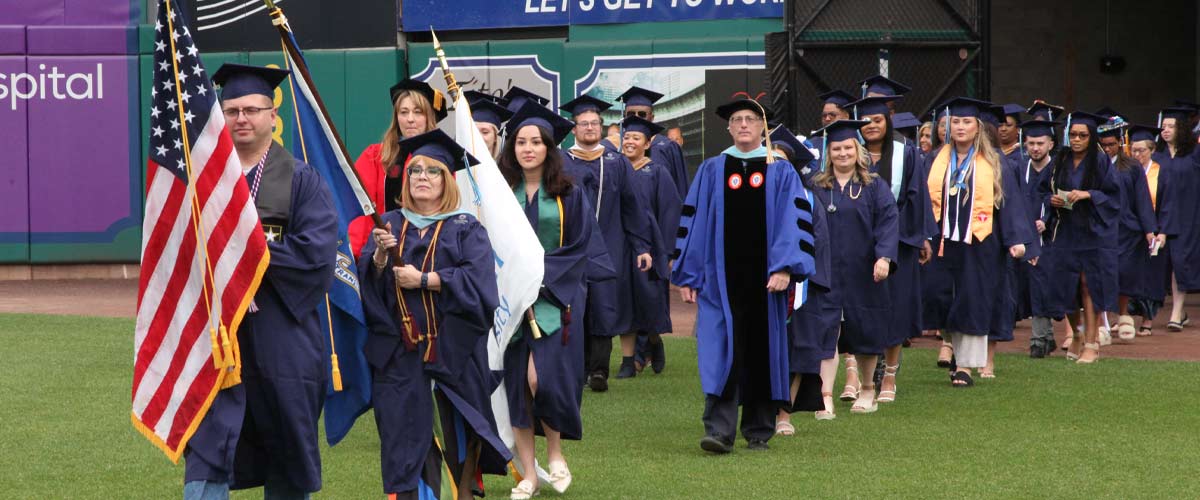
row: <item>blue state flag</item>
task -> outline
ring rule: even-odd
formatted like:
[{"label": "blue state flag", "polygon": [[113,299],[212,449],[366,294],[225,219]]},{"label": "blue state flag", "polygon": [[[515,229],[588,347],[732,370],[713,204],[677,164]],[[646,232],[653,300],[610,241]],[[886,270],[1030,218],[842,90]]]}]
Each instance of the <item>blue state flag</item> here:
[{"label": "blue state flag", "polygon": [[[307,71],[296,71],[306,66],[297,47],[295,60],[285,49],[289,69],[293,70],[290,85],[294,107],[292,153],[317,170],[331,191],[338,217],[339,243],[334,278],[325,303],[319,308],[321,320],[331,333],[326,339],[326,368],[331,371],[334,354],[340,366],[342,389],[336,391],[332,380],[327,389],[324,411],[326,438],[331,447],[341,441],[353,426],[357,418],[371,407],[371,375],[363,350],[368,334],[365,322],[354,256],[351,251],[347,230],[350,221],[374,209],[354,176],[353,168],[339,143],[335,131],[326,120],[313,83],[306,79]],[[295,48],[295,41],[289,31],[286,42]]]}]

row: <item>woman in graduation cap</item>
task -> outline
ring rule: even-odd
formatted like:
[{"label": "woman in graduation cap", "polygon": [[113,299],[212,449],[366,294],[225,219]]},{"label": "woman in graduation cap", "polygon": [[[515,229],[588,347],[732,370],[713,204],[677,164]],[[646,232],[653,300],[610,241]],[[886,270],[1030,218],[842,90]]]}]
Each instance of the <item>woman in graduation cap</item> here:
[{"label": "woman in graduation cap", "polygon": [[[826,144],[822,171],[813,178],[814,210],[824,210],[831,249],[829,286],[827,291],[813,291],[793,319],[798,338],[807,337],[809,343],[793,353],[794,357],[820,361],[824,410],[816,415],[818,419],[833,418],[832,387],[839,351],[855,357],[858,366],[874,368],[878,358],[890,346],[896,331],[890,325],[899,311],[893,306],[896,295],[891,289],[899,247],[902,243],[901,222],[889,183],[869,170],[871,163],[869,152],[859,141],[860,130],[870,122],[842,120],[817,131]],[[860,387],[854,387],[852,413],[870,413],[877,409],[875,385],[872,377],[864,377]],[[889,366],[889,377],[894,377],[894,367]]]},{"label": "woman in graduation cap", "polygon": [[478,91],[466,91],[463,96],[467,98],[477,128],[484,140],[492,157],[498,159],[501,145],[500,136],[500,131],[506,121],[511,117],[512,113],[505,107],[507,100]]},{"label": "woman in graduation cap", "polygon": [[[899,245],[893,262],[894,271],[887,283],[891,296],[890,306],[891,314],[890,320],[873,324],[888,325],[888,333],[883,340],[886,348],[884,370],[879,391],[879,403],[894,402],[896,395],[896,376],[900,362],[901,346],[911,338],[920,337],[923,328],[921,292],[920,267],[930,259],[931,251],[929,240],[936,232],[926,187],[924,168],[917,149],[912,143],[906,144],[894,138],[892,117],[887,104],[899,98],[894,96],[865,97],[848,105],[858,119],[867,122],[860,130],[868,155],[865,159],[870,171],[887,187],[898,214]],[[856,390],[843,394],[843,399],[854,397]],[[875,370],[873,363],[861,369]]]},{"label": "woman in graduation cap", "polygon": [[[509,133],[500,159],[500,169],[521,205],[545,252],[545,270],[540,295],[533,307],[518,314],[523,322],[504,353],[504,375],[510,417],[516,439],[516,447],[524,477],[511,492],[514,499],[526,499],[539,493],[535,459],[535,433],[545,436],[551,485],[559,492],[565,491],[573,480],[562,451],[562,439],[577,440],[582,438],[581,406],[584,337],[581,325],[584,320],[587,279],[592,271],[589,250],[593,238],[598,238],[593,213],[582,189],[574,185],[564,170],[558,145],[572,129],[573,123],[531,101],[518,110],[508,124]],[[611,274],[612,264],[604,257],[603,264]]]},{"label": "woman in graduation cap", "polygon": [[1099,147],[1098,124],[1108,121],[1091,113],[1075,112],[1067,115],[1063,133],[1068,147],[1060,152],[1054,163],[1050,202],[1054,209],[1048,225],[1055,260],[1051,278],[1059,303],[1069,305],[1069,311],[1083,310],[1081,320],[1071,323],[1083,326],[1083,339],[1071,338],[1068,358],[1083,364],[1094,363],[1099,357],[1099,327],[1103,311],[1115,311],[1117,307],[1117,285],[1118,254],[1112,244],[1118,239],[1119,189],[1114,169]]},{"label": "woman in graduation cap", "polygon": [[[1136,336],[1148,336],[1152,334],[1152,321],[1163,305],[1166,291],[1171,287],[1170,259],[1167,239],[1174,236],[1168,226],[1171,208],[1175,204],[1170,185],[1171,177],[1166,169],[1153,158],[1157,138],[1162,130],[1157,128],[1133,124],[1128,131],[1130,154],[1143,170],[1150,203],[1155,219],[1155,240],[1149,247],[1147,261],[1139,273],[1135,274],[1132,279],[1138,283],[1134,286],[1138,293],[1130,303],[1128,314],[1143,317]],[[1121,281],[1122,288],[1126,287],[1126,281]]]},{"label": "woman in graduation cap", "polygon": [[635,377],[640,367],[635,366],[634,353],[637,336],[633,333],[634,305],[633,291],[636,275],[653,271],[652,242],[657,229],[645,215],[646,209],[633,186],[633,168],[624,154],[608,150],[602,143],[600,114],[612,105],[588,95],[582,95],[559,108],[570,113],[574,119],[575,145],[562,152],[563,169],[583,191],[589,204],[593,209],[592,217],[602,234],[608,257],[616,268],[617,279],[591,282],[588,289],[588,324],[579,332],[585,336],[585,365],[589,387],[596,392],[607,391],[613,336],[620,336],[622,362],[616,378]]},{"label": "woman in graduation cap", "polygon": [[737,433],[738,407],[742,407],[741,431],[751,450],[765,450],[773,434],[777,410],[789,404],[789,348],[786,328],[788,287],[814,273],[811,209],[793,165],[775,157],[762,144],[766,129],[766,112],[755,100],[741,99],[717,107],[717,115],[726,120],[734,145],[701,165],[686,198],[677,235],[672,283],[678,284],[683,301],[698,304],[696,334],[701,386],[706,398],[703,419],[706,435],[699,444],[704,451],[717,454],[730,453]]},{"label": "woman in graduation cap", "polygon": [[970,371],[986,366],[988,348],[987,337],[1004,292],[993,285],[993,277],[1005,272],[1007,258],[1021,259],[1035,235],[1022,233],[1025,225],[1014,223],[1025,220],[1025,210],[1012,171],[1004,168],[995,146],[983,131],[980,118],[989,104],[968,98],[957,98],[942,106],[947,118],[948,137],[945,145],[927,157],[928,189],[935,219],[940,225],[941,236],[936,253],[951,286],[945,314],[940,320],[951,342],[957,364],[950,378],[954,387],[968,387],[974,384]]},{"label": "woman in graduation cap", "polygon": [[[641,273],[634,262],[627,262],[632,280],[633,315],[630,331],[646,337],[650,347],[653,371],[660,374],[664,367],[665,352],[660,335],[672,331],[669,296],[670,267],[667,260],[674,247],[675,233],[679,223],[681,204],[674,182],[665,167],[657,163],[648,156],[652,138],[665,129],[645,119],[634,116],[623,120],[624,137],[622,143],[623,153],[632,165],[633,173],[630,177],[631,186],[644,208],[644,215],[653,227],[651,251],[654,262],[649,272]],[[622,336],[622,355],[632,355],[632,344],[626,352],[626,336]]]},{"label": "woman in graduation cap", "polygon": [[[445,95],[424,82],[406,78],[389,89],[392,110],[390,123],[380,143],[367,146],[357,159],[354,166],[366,192],[370,197],[379,213],[399,209],[405,177],[401,171],[406,159],[399,156],[400,140],[428,132],[436,128],[438,123],[448,115]],[[352,250],[357,256],[369,237],[374,226],[370,217],[362,216],[351,222],[347,230]]]},{"label": "woman in graduation cap", "polygon": [[1169,254],[1173,270],[1172,293],[1172,307],[1167,330],[1174,332],[1181,331],[1190,321],[1183,309],[1188,292],[1200,291],[1200,225],[1194,222],[1200,219],[1200,198],[1194,195],[1200,191],[1200,159],[1195,157],[1197,151],[1195,137],[1188,126],[1192,112],[1189,108],[1172,107],[1160,112],[1159,126],[1161,130],[1157,151],[1153,155],[1153,159],[1169,172],[1175,201],[1169,222],[1170,226],[1168,232],[1173,235]]},{"label": "woman in graduation cap", "polygon": [[[365,315],[371,332],[364,350],[373,375],[372,399],[380,441],[384,493],[394,498],[424,498],[428,492],[457,490],[458,498],[470,498],[478,483],[478,473],[504,475],[511,456],[498,434],[489,398],[496,385],[487,361],[486,340],[498,302],[494,257],[486,231],[475,217],[458,209],[460,195],[454,172],[478,162],[441,130],[436,130],[402,140],[398,154],[407,158],[403,172],[407,178],[400,208],[381,215],[388,229],[375,229],[362,251],[359,271]],[[398,247],[400,261],[393,260],[389,250]],[[443,467],[450,471],[449,484],[443,484]]]}]

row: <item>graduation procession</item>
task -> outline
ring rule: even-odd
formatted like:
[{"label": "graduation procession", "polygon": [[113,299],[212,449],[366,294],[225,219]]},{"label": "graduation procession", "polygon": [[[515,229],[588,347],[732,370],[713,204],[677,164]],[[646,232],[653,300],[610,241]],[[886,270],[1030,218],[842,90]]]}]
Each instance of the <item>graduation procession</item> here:
[{"label": "graduation procession", "polygon": [[16,499],[71,495],[102,498],[463,500],[477,498],[1077,498],[1200,497],[1190,465],[1200,441],[1200,406],[1188,387],[1199,361],[1200,245],[1200,4],[1150,0],[1138,5],[1080,0],[787,0],[752,2],[594,2],[587,0],[363,0],[359,2],[246,0],[32,0],[0,17],[0,99],[14,115],[0,176],[0,343],[13,348],[0,407],[0,486]]}]

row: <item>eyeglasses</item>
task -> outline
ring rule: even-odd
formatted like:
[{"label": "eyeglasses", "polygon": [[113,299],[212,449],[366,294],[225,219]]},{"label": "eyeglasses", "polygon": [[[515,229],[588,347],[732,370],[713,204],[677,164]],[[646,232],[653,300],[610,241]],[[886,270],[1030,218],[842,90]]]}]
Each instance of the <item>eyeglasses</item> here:
[{"label": "eyeglasses", "polygon": [[583,129],[592,128],[597,128],[601,126],[601,122],[598,120],[593,121],[582,121],[576,122],[576,125]]},{"label": "eyeglasses", "polygon": [[730,124],[745,124],[750,125],[759,123],[763,119],[756,115],[744,115],[730,119]]},{"label": "eyeglasses", "polygon": [[435,166],[426,167],[416,166],[412,166],[407,169],[409,177],[416,177],[424,174],[428,178],[437,178],[442,176],[442,169]]},{"label": "eyeglasses", "polygon": [[649,111],[643,110],[631,110],[625,112],[625,116],[628,117],[632,116],[636,116],[640,118],[647,118],[649,115]]},{"label": "eyeglasses", "polygon": [[1090,133],[1086,132],[1069,132],[1069,137],[1073,139],[1086,139],[1090,137]]},{"label": "eyeglasses", "polygon": [[247,118],[254,119],[260,114],[274,108],[268,107],[244,107],[242,108],[231,108],[223,109],[222,112],[227,119],[236,119],[240,114],[244,114]]}]

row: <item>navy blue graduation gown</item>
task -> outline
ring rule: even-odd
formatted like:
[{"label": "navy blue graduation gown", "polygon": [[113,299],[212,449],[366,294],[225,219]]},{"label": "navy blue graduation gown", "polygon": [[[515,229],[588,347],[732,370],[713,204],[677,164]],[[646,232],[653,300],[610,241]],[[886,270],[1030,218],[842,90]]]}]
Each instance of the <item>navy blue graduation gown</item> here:
[{"label": "navy blue graduation gown", "polygon": [[681,202],[670,174],[658,163],[651,161],[632,173],[632,184],[655,230],[652,234],[652,255],[654,259],[652,270],[644,273],[636,269],[636,262],[630,261],[633,290],[634,315],[631,330],[639,332],[658,334],[672,332],[670,313],[669,288],[670,270],[668,258],[674,247],[674,241],[680,215]]},{"label": "navy blue graduation gown", "polygon": [[[934,240],[935,258],[926,267],[936,263],[939,275],[940,310],[933,311],[941,315],[926,322],[946,331],[978,336],[991,335],[1001,314],[1012,315],[1012,309],[1001,302],[1009,295],[1006,285],[1010,247],[1021,243],[1030,249],[1035,237],[1028,229],[1034,225],[1026,219],[1026,212],[1014,171],[1002,159],[996,169],[1001,177],[1001,187],[1005,193],[1004,201],[991,212],[993,230],[985,239],[968,244],[939,237]],[[929,171],[939,153],[936,149],[926,156],[925,171]],[[961,190],[958,197],[950,197],[951,204],[961,205],[961,197],[971,195],[971,189]],[[941,222],[945,222],[951,206],[945,203],[942,207]],[[973,173],[965,178],[968,186],[974,183]],[[1001,277],[1001,287],[996,286],[997,277]],[[947,168],[946,176],[951,175],[953,168]]]},{"label": "navy blue graduation gown", "polygon": [[1170,196],[1174,201],[1172,205],[1168,225],[1169,242],[1168,246],[1173,275],[1180,290],[1188,292],[1200,292],[1200,224],[1195,223],[1200,219],[1200,192],[1200,146],[1188,157],[1171,158],[1166,151],[1153,154],[1153,159],[1168,171],[1171,181]]},{"label": "navy blue graduation gown", "polygon": [[[1034,238],[1034,245],[1040,249],[1040,256],[1036,266],[1029,264],[1027,260],[1014,265],[1013,281],[1012,286],[1015,304],[1015,320],[1019,321],[1032,316],[1054,318],[1060,317],[1064,312],[1063,308],[1053,305],[1054,295],[1046,292],[1052,287],[1049,272],[1053,264],[1053,254],[1049,250],[1049,233],[1043,233]],[[1053,164],[1049,162],[1040,172],[1034,168],[1030,160],[1026,159],[1018,168],[1017,177],[1026,210],[1026,217],[1035,223],[1040,220],[1044,225],[1048,223],[1051,208],[1048,203]]]},{"label": "navy blue graduation gown", "polygon": [[[1170,259],[1172,228],[1168,227],[1171,216],[1171,209],[1175,202],[1172,192],[1170,171],[1156,162],[1157,168],[1157,177],[1154,184],[1155,192],[1152,202],[1155,218],[1155,233],[1167,235],[1169,243],[1159,250],[1158,254],[1150,257],[1144,273],[1140,277],[1141,282],[1140,287],[1142,294],[1137,298],[1161,304],[1170,289]],[[1150,188],[1151,176],[1147,175],[1147,188]]]},{"label": "navy blue graduation gown", "polygon": [[653,161],[666,169],[674,183],[677,195],[681,200],[687,195],[689,186],[689,174],[681,146],[677,143],[663,135],[659,134],[652,138],[649,155]]},{"label": "navy blue graduation gown", "polygon": [[[563,326],[557,333],[546,332],[535,340],[523,312],[519,336],[507,346],[504,356],[504,379],[512,427],[533,428],[537,434],[544,435],[543,423],[560,432],[563,439],[578,440],[582,438],[581,416],[584,333],[580,327],[586,319],[585,306],[588,299],[588,280],[597,268],[612,273],[612,262],[602,256],[594,261],[588,251],[593,239],[598,237],[592,212],[584,190],[575,186],[561,197],[564,221],[561,247],[545,253],[541,296],[565,310],[569,307],[571,312],[563,315]],[[539,391],[530,399],[527,372],[531,354],[535,365]],[[536,231],[538,227],[538,204],[536,200],[524,204],[527,220]]]},{"label": "navy blue graduation gown", "polygon": [[[794,374],[819,374],[820,362],[835,356],[837,348],[838,324],[826,325],[819,328],[813,328],[800,319],[805,307],[809,307],[812,314],[817,317],[838,312],[840,308],[833,300],[820,298],[830,293],[833,279],[832,256],[833,249],[826,208],[817,204],[817,199],[813,191],[805,187],[801,208],[812,213],[812,230],[814,250],[814,272],[811,277],[797,285],[797,298],[802,304],[800,309],[795,309],[793,304],[788,304],[791,315],[788,324],[790,351],[790,372]],[[819,302],[810,306],[815,301]]]},{"label": "navy blue graduation gown", "polygon": [[1022,269],[1029,269],[1035,267],[1030,262],[1033,258],[1040,257],[1041,251],[1035,223],[1031,215],[1033,211],[1029,209],[1028,198],[1024,195],[1023,176],[1024,172],[1015,160],[1018,156],[1010,155],[1001,155],[1004,159],[1005,178],[1015,181],[1016,189],[1011,183],[1006,190],[1006,197],[1011,196],[1012,200],[1006,199],[1006,203],[1016,203],[1021,205],[1019,210],[1024,218],[1007,222],[1015,225],[1018,233],[1024,242],[1026,253],[1022,260],[1006,259],[1004,272],[997,276],[993,285],[1001,290],[1001,294],[997,297],[997,301],[988,335],[988,341],[1007,342],[1013,341],[1015,324],[1019,315],[1020,289],[1018,281],[1018,275]]},{"label": "navy blue graduation gown", "polygon": [[[645,216],[645,208],[635,193],[632,181],[633,169],[624,155],[606,150],[599,159],[587,161],[577,157],[566,150],[562,151],[564,170],[586,194],[587,203],[594,210],[588,214],[598,226],[616,275],[616,280],[593,281],[589,287],[587,305],[588,312],[587,335],[612,336],[630,332],[633,319],[633,266],[626,263],[636,262],[636,255],[650,252],[655,228]],[[601,186],[601,165],[603,165],[603,186]]]},{"label": "navy blue graduation gown", "polygon": [[[696,328],[698,363],[702,389],[707,394],[720,397],[740,384],[743,401],[759,398],[780,401],[789,401],[789,349],[785,322],[788,310],[787,293],[769,293],[765,289],[769,274],[780,271],[790,272],[795,282],[812,275],[814,266],[811,232],[811,212],[804,210],[802,183],[789,162],[779,160],[767,165],[762,157],[745,160],[724,153],[704,161],[698,170],[683,207],[676,247],[676,260],[671,282],[697,291],[698,305]],[[727,190],[758,190],[765,206],[760,212],[751,206],[739,207],[743,213],[758,212],[760,221],[741,220],[738,213],[727,212]],[[730,237],[749,232],[751,224],[763,231],[765,238],[758,246],[747,243],[730,245]],[[764,330],[753,330],[754,325],[765,326]],[[744,307],[734,307],[734,302],[745,303]],[[766,172],[762,179],[754,176]],[[748,262],[752,257],[760,262]]]},{"label": "navy blue graduation gown", "polygon": [[[881,170],[890,174],[888,178],[880,177],[889,187],[894,196],[898,217],[899,242],[894,271],[887,281],[891,296],[892,314],[888,323],[888,334],[885,340],[886,348],[899,345],[909,338],[919,337],[923,328],[920,252],[926,243],[938,230],[932,214],[923,164],[919,160],[918,148],[893,141],[891,158],[884,158],[871,165],[871,171],[878,174]],[[889,162],[886,169],[879,162]]]},{"label": "navy blue graduation gown", "polygon": [[[1082,306],[1076,297],[1079,289],[1081,273],[1087,277],[1089,295],[1098,311],[1116,311],[1118,290],[1118,253],[1115,245],[1118,240],[1119,192],[1116,170],[1104,155],[1098,154],[1093,164],[1097,171],[1098,184],[1088,191],[1092,198],[1078,202],[1072,210],[1061,208],[1053,209],[1047,231],[1051,233],[1054,262],[1052,282],[1059,306],[1067,306],[1068,312]],[[1069,171],[1066,185],[1053,185],[1051,189],[1069,191],[1082,188],[1086,165],[1072,167],[1073,159],[1067,159]],[[1060,154],[1073,155],[1068,149]]]},{"label": "navy blue graduation gown", "polygon": [[[420,269],[436,234],[436,247],[427,272],[437,272],[442,282],[440,291],[427,294],[432,300],[427,310],[420,290],[400,289],[417,331],[428,336],[436,326],[437,338],[416,341],[410,349],[403,340],[402,322],[391,260],[383,270],[377,272],[371,260],[376,247],[372,237],[359,254],[359,271],[365,315],[370,333],[364,352],[373,372],[372,399],[380,438],[384,494],[414,490],[423,476],[441,479],[441,458],[427,459],[438,451],[433,447],[435,404],[445,434],[470,436],[481,444],[480,469],[486,473],[504,475],[511,454],[499,437],[489,397],[499,381],[488,368],[486,341],[498,303],[494,257],[486,231],[472,214],[456,214],[442,221],[440,232],[436,223],[427,227],[423,237],[416,226],[407,226],[401,263]],[[458,451],[467,449],[466,439],[456,439],[453,448],[443,443],[452,470],[462,471]],[[381,216],[399,241],[406,217],[397,209]]]},{"label": "navy blue graduation gown", "polygon": [[1144,168],[1132,161],[1132,165],[1126,171],[1116,170],[1119,192],[1118,242],[1119,262],[1118,288],[1120,295],[1128,297],[1144,297],[1147,293],[1145,289],[1146,281],[1144,277],[1149,271],[1150,249],[1145,237],[1146,233],[1157,234],[1157,221],[1151,201]]},{"label": "navy blue graduation gown", "polygon": [[[895,312],[891,287],[892,276],[882,282],[875,282],[873,275],[875,262],[880,258],[892,259],[891,271],[895,271],[900,240],[899,219],[895,201],[887,183],[876,177],[870,184],[865,185],[852,181],[840,187],[835,179],[832,189],[814,189],[817,209],[825,209],[831,250],[831,280],[829,293],[816,293],[801,308],[793,321],[798,321],[801,330],[825,333],[840,328],[838,351],[852,354],[877,355],[890,345],[889,325]],[[832,213],[828,211],[831,206],[836,208]]]},{"label": "navy blue graduation gown", "polygon": [[271,260],[254,300],[259,311],[246,314],[238,333],[242,365],[242,384],[220,392],[187,447],[185,481],[203,480],[229,483],[228,468],[232,462],[232,490],[263,486],[268,476],[278,475],[287,479],[294,488],[308,492],[320,491],[322,483],[317,424],[323,404],[328,374],[325,370],[324,347],[330,331],[319,319],[317,309],[331,283],[338,241],[335,213],[330,193],[316,170],[296,160],[292,178],[289,218],[284,235],[278,241],[267,241]]}]

